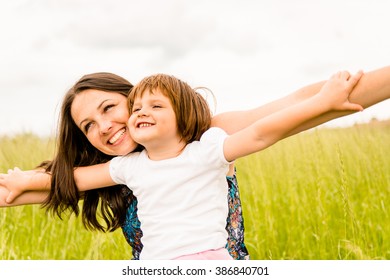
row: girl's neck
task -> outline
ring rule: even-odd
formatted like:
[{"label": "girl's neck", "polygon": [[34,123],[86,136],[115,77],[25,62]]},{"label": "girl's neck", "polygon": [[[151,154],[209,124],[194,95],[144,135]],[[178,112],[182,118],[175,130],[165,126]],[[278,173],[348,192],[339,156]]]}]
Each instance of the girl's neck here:
[{"label": "girl's neck", "polygon": [[167,146],[155,147],[145,147],[145,149],[150,160],[156,161],[170,159],[170,158],[174,158],[178,156],[182,153],[186,146],[186,143],[185,143],[181,141],[175,145],[170,146],[172,147]]}]

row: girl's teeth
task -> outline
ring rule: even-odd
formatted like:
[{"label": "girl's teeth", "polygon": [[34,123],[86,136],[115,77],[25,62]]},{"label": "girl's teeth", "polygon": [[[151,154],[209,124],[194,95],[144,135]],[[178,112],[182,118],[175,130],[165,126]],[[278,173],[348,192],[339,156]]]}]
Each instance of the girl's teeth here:
[{"label": "girl's teeth", "polygon": [[148,127],[152,125],[147,123],[146,123],[142,123],[138,126],[142,128],[143,127]]}]

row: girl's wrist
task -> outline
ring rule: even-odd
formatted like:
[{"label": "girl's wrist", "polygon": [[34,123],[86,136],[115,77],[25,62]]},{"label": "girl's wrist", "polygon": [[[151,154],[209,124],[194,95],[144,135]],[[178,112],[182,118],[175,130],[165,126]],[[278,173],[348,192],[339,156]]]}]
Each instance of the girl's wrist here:
[{"label": "girl's wrist", "polygon": [[50,190],[50,175],[44,172],[40,171],[31,171],[33,172],[28,172],[29,174],[28,173],[29,178],[28,178],[26,183],[23,187],[23,191],[45,191]]},{"label": "girl's wrist", "polygon": [[328,98],[326,98],[320,94],[317,94],[306,100],[309,102],[310,102],[309,107],[314,108],[316,108],[317,114],[318,115],[320,115],[334,110],[331,103]]}]

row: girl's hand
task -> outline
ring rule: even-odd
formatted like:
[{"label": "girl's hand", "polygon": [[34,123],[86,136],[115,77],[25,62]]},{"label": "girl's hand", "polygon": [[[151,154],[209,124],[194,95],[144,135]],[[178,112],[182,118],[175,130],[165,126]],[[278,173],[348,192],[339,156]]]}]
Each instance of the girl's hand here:
[{"label": "girl's hand", "polygon": [[347,71],[340,71],[330,77],[330,79],[323,85],[318,95],[322,100],[319,102],[324,102],[324,105],[328,104],[331,110],[342,111],[362,111],[363,107],[359,104],[351,103],[349,100],[349,96],[355,86],[363,75],[363,71],[358,71],[356,74],[352,75]]},{"label": "girl's hand", "polygon": [[[0,174],[0,186],[7,188],[9,192],[8,196],[5,201],[7,203],[11,203],[27,189],[35,172],[27,171],[23,171],[16,167],[13,169],[9,169],[7,174]],[[4,195],[4,191],[3,194],[1,195]]]}]

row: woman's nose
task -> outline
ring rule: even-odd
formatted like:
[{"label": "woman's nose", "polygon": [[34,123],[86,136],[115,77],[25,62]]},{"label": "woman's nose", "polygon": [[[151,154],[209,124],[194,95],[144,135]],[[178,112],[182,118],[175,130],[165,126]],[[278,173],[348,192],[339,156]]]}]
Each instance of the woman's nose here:
[{"label": "woman's nose", "polygon": [[104,135],[105,134],[109,133],[112,127],[112,125],[111,121],[107,120],[102,120],[99,125],[100,131],[100,133]]}]

